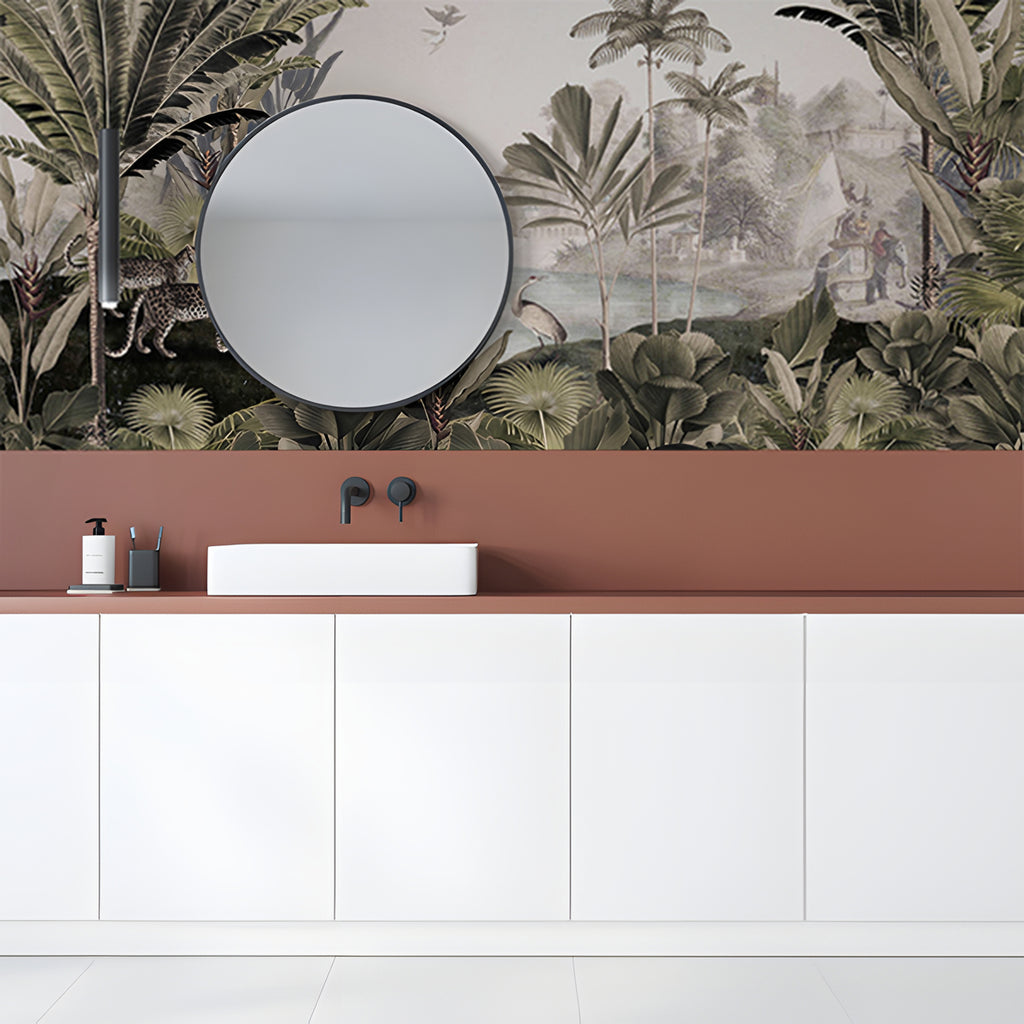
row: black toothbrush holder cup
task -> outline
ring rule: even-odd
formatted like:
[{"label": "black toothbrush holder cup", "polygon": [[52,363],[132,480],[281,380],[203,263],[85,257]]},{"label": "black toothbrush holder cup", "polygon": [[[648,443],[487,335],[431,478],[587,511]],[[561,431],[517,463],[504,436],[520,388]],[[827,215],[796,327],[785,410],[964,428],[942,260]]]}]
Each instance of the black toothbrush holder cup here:
[{"label": "black toothbrush holder cup", "polygon": [[132,547],[129,553],[128,584],[127,589],[131,591],[153,591],[160,590],[160,576],[159,572],[160,552],[162,541],[163,528],[161,525],[155,549],[135,549],[135,531],[133,526],[130,531]]},{"label": "black toothbrush holder cup", "polygon": [[159,590],[159,550],[138,549],[129,551],[128,590]]}]

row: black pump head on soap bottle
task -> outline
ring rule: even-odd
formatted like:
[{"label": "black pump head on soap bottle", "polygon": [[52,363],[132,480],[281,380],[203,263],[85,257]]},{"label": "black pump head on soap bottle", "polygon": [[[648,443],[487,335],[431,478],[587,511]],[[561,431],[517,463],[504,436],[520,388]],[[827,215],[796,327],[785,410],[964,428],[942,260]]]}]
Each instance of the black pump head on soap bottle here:
[{"label": "black pump head on soap bottle", "polygon": [[92,534],[101,536],[105,535],[103,524],[109,521],[105,518],[96,517],[86,520],[86,525],[93,522],[95,525],[92,531]]}]

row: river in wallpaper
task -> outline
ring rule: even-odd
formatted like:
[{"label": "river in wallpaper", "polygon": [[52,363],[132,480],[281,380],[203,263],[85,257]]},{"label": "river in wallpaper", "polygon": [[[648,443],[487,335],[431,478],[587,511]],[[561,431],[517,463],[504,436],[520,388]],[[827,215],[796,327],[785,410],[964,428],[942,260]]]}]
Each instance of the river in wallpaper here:
[{"label": "river in wallpaper", "polygon": [[[524,298],[538,303],[555,315],[566,329],[568,342],[600,338],[599,316],[600,302],[597,281],[595,275],[530,269],[517,266],[514,270],[509,302],[495,332],[496,337],[509,328],[513,330],[506,353],[510,355],[536,346],[536,337],[511,314],[511,302],[517,290],[532,273],[543,279],[526,290]],[[636,325],[650,322],[650,282],[648,278],[620,276],[615,285],[611,306],[611,332],[613,337]],[[733,293],[698,287],[695,317],[728,317],[739,313],[745,305],[742,297]],[[691,289],[689,283],[660,280],[659,285],[659,318],[664,321],[686,317]]]}]

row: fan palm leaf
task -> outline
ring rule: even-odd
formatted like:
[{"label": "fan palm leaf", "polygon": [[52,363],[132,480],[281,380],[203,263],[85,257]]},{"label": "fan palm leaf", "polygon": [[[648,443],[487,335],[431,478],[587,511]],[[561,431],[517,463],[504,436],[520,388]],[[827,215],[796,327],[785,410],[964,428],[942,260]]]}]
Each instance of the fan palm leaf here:
[{"label": "fan palm leaf", "polygon": [[838,389],[831,406],[827,423],[832,429],[830,436],[847,448],[860,448],[862,440],[878,431],[887,424],[904,415],[906,411],[906,399],[897,381],[880,374],[875,374],[870,377],[853,376]]},{"label": "fan palm leaf", "polygon": [[933,450],[944,446],[942,435],[934,425],[919,417],[905,416],[887,422],[862,441],[861,448],[868,450]]},{"label": "fan palm leaf", "polygon": [[573,429],[583,408],[591,399],[590,391],[582,375],[567,366],[551,363],[541,366],[535,364],[517,363],[500,368],[484,391],[485,400],[492,413],[508,419],[517,427],[540,440],[544,448],[561,447],[561,439]]},{"label": "fan palm leaf", "polygon": [[190,193],[162,203],[159,221],[160,232],[166,240],[168,249],[175,253],[185,246],[193,243],[205,200],[203,196]]},{"label": "fan palm leaf", "polygon": [[135,391],[124,404],[125,418],[130,427],[146,437],[157,447],[170,450],[193,450],[202,448],[213,424],[213,406],[204,392],[196,388],[187,388],[181,384],[148,384]]}]

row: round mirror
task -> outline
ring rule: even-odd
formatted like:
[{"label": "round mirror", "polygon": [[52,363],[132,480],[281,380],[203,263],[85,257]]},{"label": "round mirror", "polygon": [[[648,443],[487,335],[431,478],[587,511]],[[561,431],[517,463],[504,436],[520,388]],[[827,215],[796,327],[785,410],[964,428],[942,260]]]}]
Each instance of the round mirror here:
[{"label": "round mirror", "polygon": [[426,112],[397,101],[371,96],[339,96],[310,101],[267,120],[249,134],[220,169],[203,210],[197,237],[197,267],[204,296],[215,327],[240,363],[274,390],[315,406],[362,411],[403,405],[435,389],[465,366],[488,340],[509,292],[513,242],[507,210],[495,180],[477,152],[453,129]]}]

